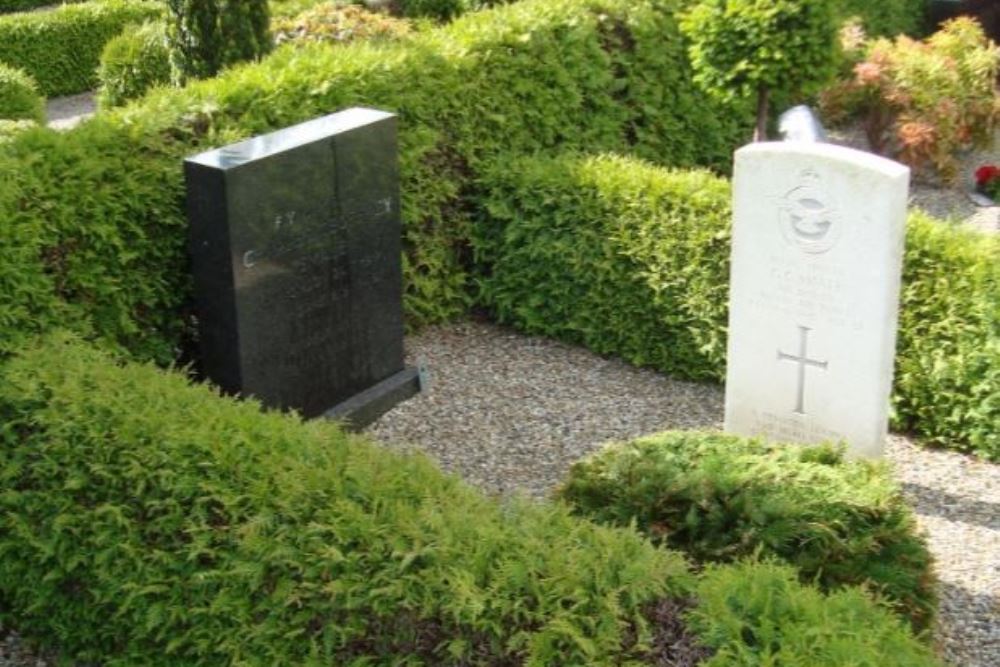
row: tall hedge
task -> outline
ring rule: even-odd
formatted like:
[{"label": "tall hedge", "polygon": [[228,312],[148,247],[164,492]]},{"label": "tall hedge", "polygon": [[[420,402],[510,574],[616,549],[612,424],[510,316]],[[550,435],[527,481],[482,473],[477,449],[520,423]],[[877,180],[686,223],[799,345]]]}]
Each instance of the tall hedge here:
[{"label": "tall hedge", "polygon": [[105,44],[127,25],[157,16],[163,11],[159,0],[93,0],[82,4],[69,4],[43,11],[0,16],[0,62],[24,69],[37,81],[41,93],[48,97],[86,92],[93,89],[97,82],[96,73],[100,55]]},{"label": "tall hedge", "polygon": [[[655,548],[630,529],[605,528],[574,518],[560,505],[490,501],[436,470],[426,459],[387,452],[326,422],[306,422],[216,395],[206,386],[190,386],[184,376],[137,364],[118,367],[110,357],[58,334],[0,366],[0,595],[4,624],[14,619],[21,634],[59,646],[67,658],[113,667],[394,665],[592,667],[664,665],[672,650],[690,651],[702,637],[710,655],[739,656],[707,664],[773,666],[772,653],[782,656],[780,664],[837,667],[850,655],[854,664],[884,667],[933,667],[939,664],[901,624],[856,589],[826,597],[795,583],[790,570],[750,564],[716,571],[697,584],[679,554]],[[695,635],[679,612],[693,604]]]},{"label": "tall hedge", "polygon": [[[588,158],[570,156],[559,158],[523,158],[502,163],[484,179],[483,209],[489,213],[474,232],[474,247],[481,266],[481,299],[500,320],[527,330],[574,342],[682,377],[721,381],[725,373],[725,330],[727,323],[730,226],[729,185],[705,173],[671,172],[636,160],[611,156]],[[915,213],[908,222],[893,398],[895,427],[958,450],[974,452],[990,460],[1000,460],[1000,295],[1000,237],[962,230]]]},{"label": "tall hedge", "polygon": [[474,14],[402,44],[329,46],[280,49],[261,63],[233,69],[219,78],[146,98],[141,105],[99,117],[68,133],[29,132],[13,140],[0,159],[0,233],[12,242],[0,245],[0,350],[8,350],[71,313],[74,325],[126,346],[140,356],[169,360],[179,341],[187,283],[181,164],[183,156],[360,103],[399,113],[403,183],[405,306],[410,323],[436,321],[464,312],[471,300],[468,237],[473,214],[472,187],[479,173],[507,150],[530,153],[564,147],[629,149],[666,164],[728,164],[732,147],[751,122],[745,110],[722,107],[694,92],[669,0],[638,4],[624,0],[533,0]]}]

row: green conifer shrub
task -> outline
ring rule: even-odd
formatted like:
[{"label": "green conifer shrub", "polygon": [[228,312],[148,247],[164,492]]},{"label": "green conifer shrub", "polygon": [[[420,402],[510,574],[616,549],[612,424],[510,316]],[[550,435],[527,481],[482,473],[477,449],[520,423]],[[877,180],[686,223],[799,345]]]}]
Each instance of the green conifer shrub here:
[{"label": "green conifer shrub", "polygon": [[[847,655],[866,667],[927,667],[938,665],[900,623],[856,589],[826,597],[795,583],[791,572],[772,566],[713,567],[699,584],[678,553],[656,548],[632,529],[604,527],[573,517],[562,505],[486,499],[420,457],[389,452],[324,421],[307,422],[218,395],[206,386],[192,386],[183,375],[135,363],[124,364],[63,334],[54,334],[0,365],[0,592],[6,613],[23,636],[60,647],[64,658],[110,666],[325,665],[631,666],[664,665],[653,653],[666,642],[703,642],[724,659],[708,665],[773,665],[772,653],[785,665],[842,666]],[[677,610],[693,603],[690,619],[658,617],[661,602]]]},{"label": "green conifer shrub", "polygon": [[45,103],[38,91],[37,85],[30,75],[20,69],[0,63],[0,119],[7,120],[30,120],[40,123],[45,122]]},{"label": "green conifer shrub", "polygon": [[925,541],[917,532],[915,519],[885,465],[864,461],[848,461],[834,448],[767,444],[761,441],[720,434],[693,432],[669,432],[611,446],[575,465],[558,493],[580,514],[605,523],[628,525],[633,522],[657,542],[686,553],[697,562],[727,562],[755,554],[779,558],[795,567],[801,580],[831,590],[847,585],[867,585],[890,601],[918,629],[928,628],[936,605],[930,556]]},{"label": "green conifer shrub", "polygon": [[838,17],[843,20],[853,17],[859,17],[866,32],[871,36],[892,37],[902,34],[918,36],[924,28],[925,13],[929,2],[925,0],[881,0],[874,2],[867,0],[835,0],[835,7]]},{"label": "green conifer shrub", "polygon": [[271,50],[272,44],[269,28],[269,10],[267,0],[167,0],[169,15],[169,36],[174,81],[180,84],[191,78],[208,78],[216,75],[225,67],[241,62],[258,59]]},{"label": "green conifer shrub", "polygon": [[98,73],[99,87],[98,100],[101,107],[119,106],[131,100],[139,98],[154,86],[168,84],[171,79],[169,48],[167,43],[166,26],[165,22],[149,22],[137,27],[127,28],[123,33],[108,42],[102,53]]},{"label": "green conifer shrub", "polygon": [[698,605],[687,618],[701,639],[715,654],[700,667],[868,667],[932,667],[941,665],[929,646],[913,640],[904,622],[884,608],[875,608],[863,592],[853,587],[824,594],[799,582],[792,568],[772,562],[751,562],[732,565],[711,565],[704,571],[697,588]]},{"label": "green conifer shrub", "polygon": [[0,62],[23,69],[36,80],[41,94],[46,97],[80,93],[94,89],[97,83],[96,73],[101,53],[106,43],[121,32],[126,25],[135,24],[161,15],[164,9],[158,0],[95,0],[76,4],[67,4],[42,11],[0,15]]},{"label": "green conifer shrub", "polygon": [[437,665],[640,665],[655,631],[644,618],[644,607],[662,598],[686,595],[694,582],[681,555],[655,548],[633,531],[604,528],[573,518],[563,507],[519,502],[501,506],[442,473],[423,457],[391,453],[324,421],[305,423],[295,416],[261,412],[257,404],[219,397],[208,386],[191,386],[184,376],[137,364],[117,367],[113,358],[56,335],[0,369],[0,593],[23,635],[47,639],[76,660],[96,661],[107,667],[147,666],[432,664]]}]

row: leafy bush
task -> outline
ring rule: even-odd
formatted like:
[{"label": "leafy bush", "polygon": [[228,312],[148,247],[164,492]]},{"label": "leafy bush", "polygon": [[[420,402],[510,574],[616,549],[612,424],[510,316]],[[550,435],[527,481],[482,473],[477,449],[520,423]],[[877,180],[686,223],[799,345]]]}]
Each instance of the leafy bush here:
[{"label": "leafy bush", "polygon": [[696,592],[700,602],[689,616],[689,621],[705,644],[716,651],[713,657],[699,664],[703,667],[842,667],[929,667],[941,665],[929,647],[914,641],[903,623],[886,610],[873,607],[870,600],[857,588],[848,588],[825,595],[798,582],[793,569],[771,562],[758,563],[749,562],[734,566],[709,566],[701,578]]},{"label": "leafy bush", "polygon": [[48,97],[71,94],[92,90],[97,84],[96,72],[102,50],[107,42],[122,31],[125,26],[158,16],[163,11],[158,1],[151,0],[103,0],[76,4],[68,4],[44,11],[0,16],[0,43],[3,49],[0,59],[6,64],[24,69],[37,81],[41,95]]},{"label": "leafy bush", "polygon": [[696,74],[695,80],[712,94],[728,99],[737,96],[757,98],[757,124],[754,140],[766,139],[770,95],[794,101],[819,89],[834,72],[836,27],[831,0],[700,0],[684,16],[680,27],[691,44],[689,53]]},{"label": "leafy bush", "polygon": [[688,592],[693,581],[681,556],[654,548],[632,531],[603,528],[570,517],[564,508],[523,503],[502,507],[438,472],[426,459],[387,452],[326,422],[303,423],[293,416],[260,412],[257,405],[220,398],[205,386],[190,386],[182,375],[139,365],[116,367],[109,357],[57,336],[4,366],[0,388],[0,594],[22,633],[57,643],[69,656],[106,665],[349,665],[380,664],[491,665],[640,664],[655,629],[642,617],[646,604]]},{"label": "leafy bush", "polygon": [[824,114],[834,122],[861,113],[870,145],[878,152],[891,154],[916,169],[931,164],[946,180],[955,178],[957,165],[955,155],[959,150],[991,143],[1000,115],[1000,101],[995,86],[1000,58],[996,45],[988,41],[978,23],[968,18],[960,18],[949,22],[938,32],[921,42],[902,36],[893,41],[881,39],[869,43],[865,60],[856,65],[851,77],[832,86],[823,96]]},{"label": "leafy bush", "polygon": [[727,562],[757,553],[777,557],[795,566],[802,581],[817,583],[827,590],[850,584],[865,584],[885,595],[918,629],[928,628],[935,606],[929,554],[923,539],[917,536],[914,518],[885,467],[866,461],[846,462],[834,448],[767,444],[761,441],[714,433],[669,432],[610,447],[573,466],[559,493],[578,513],[601,522],[624,525],[635,521],[641,530],[668,547],[684,551],[698,562]]},{"label": "leafy bush", "polygon": [[0,62],[0,120],[30,120],[40,123],[45,122],[45,104],[38,92],[36,83],[27,73],[20,69],[7,66]]},{"label": "leafy bush", "polygon": [[630,150],[665,163],[726,165],[748,119],[745,109],[721,106],[694,90],[670,5],[636,4],[623,0],[530,0],[495,10],[476,13],[398,44],[309,45],[279,49],[262,63],[235,68],[216,79],[148,95],[141,104],[95,118],[77,129],[59,134],[29,132],[10,142],[0,161],[0,341],[0,353],[69,317],[65,324],[124,345],[138,356],[168,361],[180,343],[189,288],[181,163],[184,156],[354,105],[378,106],[399,113],[403,187],[405,307],[411,326],[464,313],[471,300],[468,239],[475,210],[472,187],[479,174],[510,150],[526,154],[566,147]]},{"label": "leafy bush", "polygon": [[585,345],[600,354],[614,354],[638,365],[649,365],[678,377],[721,381],[724,375],[730,205],[728,183],[705,172],[668,172],[634,160],[609,156],[592,158],[502,160],[485,180],[489,187],[483,204],[489,221],[474,228],[473,248],[483,268],[482,299],[500,322],[513,324],[524,330]]},{"label": "leafy bush", "polygon": [[268,0],[241,0],[235,3],[224,0],[166,0],[169,11],[169,39],[174,80],[180,84],[191,78],[204,78],[215,76],[225,67],[241,62],[258,59],[271,50],[272,44],[269,28]]},{"label": "leafy bush", "polygon": [[874,36],[894,37],[901,34],[916,36],[923,30],[924,14],[929,0],[881,0],[874,2],[867,0],[835,0],[835,6],[838,16],[842,18],[859,17],[867,33]]},{"label": "leafy bush", "polygon": [[[673,173],[636,160],[615,157],[581,158],[573,155],[556,158],[498,160],[496,169],[483,177],[482,219],[473,230],[473,246],[480,265],[480,299],[500,321],[534,332],[585,345],[602,354],[610,354],[681,377],[722,381],[725,371],[725,329],[728,317],[729,185],[704,173]],[[1000,461],[996,424],[1000,421],[1000,360],[998,248],[999,238],[956,229],[916,213],[908,221],[894,392],[895,426],[949,447]]]},{"label": "leafy bush", "polygon": [[345,43],[356,40],[392,40],[410,34],[410,24],[383,14],[368,11],[356,5],[345,5],[338,1],[333,1],[320,4],[294,17],[272,20],[271,28],[276,44],[292,41],[322,41],[338,43]]},{"label": "leafy bush", "polygon": [[98,72],[99,88],[98,100],[102,107],[118,106],[143,95],[154,86],[168,84],[171,79],[171,72],[165,22],[150,22],[138,27],[129,28],[109,42],[102,53]]},{"label": "leafy bush", "polygon": [[1000,462],[1000,342],[1000,237],[942,225],[925,215],[916,214],[910,217],[904,266],[893,404],[896,428],[911,431],[933,443]]}]

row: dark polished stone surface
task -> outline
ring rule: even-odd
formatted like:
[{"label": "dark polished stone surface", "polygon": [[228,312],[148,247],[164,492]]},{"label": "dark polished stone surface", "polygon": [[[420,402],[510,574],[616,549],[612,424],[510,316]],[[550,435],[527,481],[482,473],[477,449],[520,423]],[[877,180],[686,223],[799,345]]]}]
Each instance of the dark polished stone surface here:
[{"label": "dark polished stone surface", "polygon": [[395,115],[368,109],[351,109],[189,158],[185,163],[193,266],[203,373],[227,392],[256,397],[268,406],[297,410],[307,417],[320,415],[403,371],[403,341],[400,202]]}]

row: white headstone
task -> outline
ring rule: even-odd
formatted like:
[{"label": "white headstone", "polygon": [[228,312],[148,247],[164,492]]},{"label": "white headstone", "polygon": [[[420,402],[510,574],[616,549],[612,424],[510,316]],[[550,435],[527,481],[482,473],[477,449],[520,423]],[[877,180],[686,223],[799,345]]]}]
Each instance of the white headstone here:
[{"label": "white headstone", "polygon": [[909,177],[909,168],[871,154],[828,144],[787,142],[754,144],[736,151],[725,428],[729,432],[787,442],[845,441],[852,456],[880,456],[884,450],[892,377]]}]

